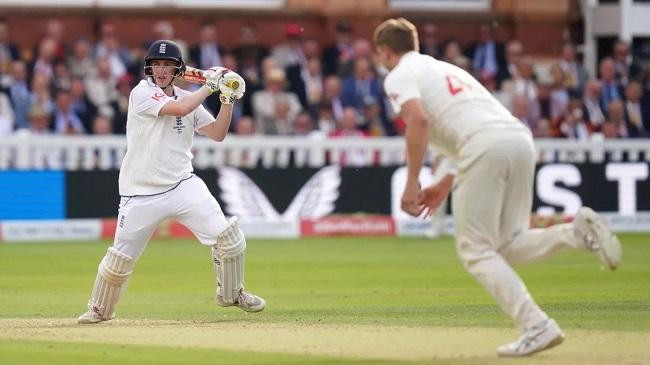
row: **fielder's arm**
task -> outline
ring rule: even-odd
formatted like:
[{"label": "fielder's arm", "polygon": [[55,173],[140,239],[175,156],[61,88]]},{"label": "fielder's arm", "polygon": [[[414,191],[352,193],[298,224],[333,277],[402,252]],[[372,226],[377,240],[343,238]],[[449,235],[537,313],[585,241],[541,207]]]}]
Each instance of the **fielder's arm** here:
[{"label": "fielder's arm", "polygon": [[419,99],[412,99],[405,102],[401,107],[400,115],[405,120],[406,126],[405,134],[407,147],[407,180],[401,203],[403,210],[408,213],[414,216],[419,216],[422,212],[424,208],[419,201],[420,188],[418,183],[419,175],[428,144],[428,132],[429,126],[425,111]]}]

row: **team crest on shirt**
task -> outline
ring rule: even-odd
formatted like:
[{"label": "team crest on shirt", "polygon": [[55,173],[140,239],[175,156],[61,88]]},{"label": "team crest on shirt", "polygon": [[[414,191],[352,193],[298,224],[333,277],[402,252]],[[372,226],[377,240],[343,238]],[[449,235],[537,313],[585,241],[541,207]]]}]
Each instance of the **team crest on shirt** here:
[{"label": "team crest on shirt", "polygon": [[183,119],[179,116],[177,116],[176,119],[175,124],[173,128],[174,129],[177,131],[177,134],[181,134],[186,127],[183,123],[182,120]]},{"label": "team crest on shirt", "polygon": [[395,93],[389,93],[388,96],[391,100],[395,101],[399,98],[399,94]]}]

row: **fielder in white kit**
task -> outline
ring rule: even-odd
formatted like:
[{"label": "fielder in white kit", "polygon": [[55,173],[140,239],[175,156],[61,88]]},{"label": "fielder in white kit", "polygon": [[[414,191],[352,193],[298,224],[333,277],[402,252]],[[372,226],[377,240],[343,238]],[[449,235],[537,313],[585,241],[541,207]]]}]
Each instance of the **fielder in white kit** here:
[{"label": "fielder in white kit", "polygon": [[[513,319],[522,334],[517,340],[496,348],[500,356],[525,356],[560,344],[564,338],[562,330],[533,300],[524,283],[511,266],[547,257],[563,248],[585,249],[596,253],[611,270],[619,265],[621,257],[621,244],[594,211],[583,207],[577,213],[572,223],[556,225],[546,229],[529,229],[535,161],[534,145],[530,131],[494,98],[484,87],[465,71],[455,66],[418,53],[418,36],[415,26],[404,18],[386,20],[375,30],[374,38],[383,65],[390,71],[385,80],[385,90],[395,109],[406,122],[407,161],[408,177],[401,203],[404,211],[415,216],[432,213],[453,187],[452,205],[455,222],[456,249],[462,264],[495,299],[503,311]],[[440,183],[422,190],[417,182],[428,141],[457,164],[457,176],[447,175]]]},{"label": "fielder in white kit", "polygon": [[[145,77],[130,93],[126,131],[127,137],[127,151],[121,166],[119,177],[120,200],[118,222],[113,245],[100,263],[97,276],[88,305],[88,311],[78,318],[79,323],[96,323],[113,319],[115,307],[136,262],[144,250],[155,229],[163,220],[173,218],[189,228],[203,245],[210,246],[217,282],[216,303],[221,306],[236,306],[248,312],[257,312],[265,309],[265,300],[244,290],[244,252],[247,244],[235,216],[227,220],[218,203],[200,178],[192,174],[191,151],[195,131],[217,141],[222,141],[226,135],[231,121],[233,101],[242,97],[245,91],[245,81],[236,73],[223,68],[214,68],[206,72],[206,84],[194,93],[173,86],[175,80],[182,77],[185,67],[180,49],[173,41],[161,40],[152,44],[145,59]],[[201,104],[212,92],[220,92],[221,109],[215,119]],[[237,89],[229,87],[232,81],[239,81]]]}]

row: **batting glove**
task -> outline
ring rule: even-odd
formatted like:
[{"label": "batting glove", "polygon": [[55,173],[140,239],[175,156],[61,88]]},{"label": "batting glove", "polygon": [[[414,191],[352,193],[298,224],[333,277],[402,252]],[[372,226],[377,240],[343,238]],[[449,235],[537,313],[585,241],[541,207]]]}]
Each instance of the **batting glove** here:
[{"label": "batting glove", "polygon": [[211,94],[215,92],[219,91],[220,80],[222,79],[224,74],[230,71],[229,69],[221,67],[212,67],[204,72],[203,75],[205,77],[206,81],[204,86],[208,88]]},{"label": "batting glove", "polygon": [[245,82],[243,78],[235,72],[231,71],[226,71],[223,75],[219,81],[219,88],[222,94],[232,94],[236,100],[242,98],[245,92]]}]

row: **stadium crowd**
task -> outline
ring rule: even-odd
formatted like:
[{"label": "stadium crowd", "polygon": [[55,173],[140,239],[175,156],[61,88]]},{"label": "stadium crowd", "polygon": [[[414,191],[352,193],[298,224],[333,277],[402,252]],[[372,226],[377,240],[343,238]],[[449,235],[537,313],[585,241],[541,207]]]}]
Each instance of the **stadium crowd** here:
[{"label": "stadium crowd", "polygon": [[[150,40],[137,49],[127,49],[116,35],[115,24],[102,22],[95,40],[81,37],[69,44],[62,41],[66,29],[58,19],[47,21],[43,35],[33,49],[19,49],[12,43],[7,23],[0,19],[0,137],[22,130],[37,134],[124,134],[130,90],[142,77],[144,55],[150,43],[158,39],[172,39],[181,45],[188,65],[204,69],[214,66],[222,66],[238,71],[247,81],[247,92],[242,102],[236,104],[231,130],[238,135],[272,135],[355,136],[362,137],[400,135],[404,129],[403,122],[392,113],[382,88],[382,78],[387,72],[376,62],[371,40],[355,36],[352,24],[342,19],[336,24],[336,42],[325,45],[303,35],[303,30],[298,23],[286,24],[286,42],[268,47],[258,41],[254,26],[241,27],[237,46],[228,50],[220,45],[216,25],[211,23],[202,25],[198,42],[191,44],[175,37],[172,24],[161,20],[153,28]],[[529,127],[536,137],[586,139],[595,133],[601,133],[605,138],[650,137],[650,67],[643,67],[632,60],[629,43],[616,41],[610,56],[599,60],[598,75],[590,75],[577,60],[575,44],[565,43],[556,58],[542,64],[526,52],[524,40],[513,39],[504,44],[495,40],[491,26],[481,25],[475,44],[465,45],[454,39],[440,41],[436,24],[426,23],[419,28],[421,52],[452,63],[469,71],[500,101]],[[205,106],[214,113],[218,112],[219,100],[214,96],[207,99]],[[181,87],[192,89],[199,86],[180,82]]]}]

